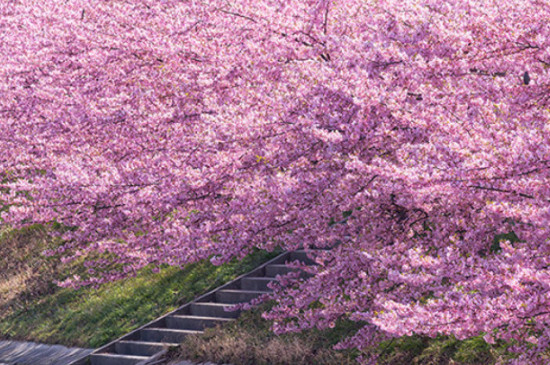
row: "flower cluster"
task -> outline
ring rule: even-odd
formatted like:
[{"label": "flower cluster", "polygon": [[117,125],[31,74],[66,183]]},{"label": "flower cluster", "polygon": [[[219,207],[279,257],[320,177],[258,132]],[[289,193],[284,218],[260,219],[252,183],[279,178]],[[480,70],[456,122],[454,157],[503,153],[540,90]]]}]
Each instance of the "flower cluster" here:
[{"label": "flower cluster", "polygon": [[452,334],[460,338],[484,334],[487,341],[515,340],[519,363],[541,363],[550,341],[550,101],[550,9],[545,2],[469,0],[257,0],[161,0],[108,1],[10,0],[0,3],[0,196],[3,222],[17,226],[56,221],[64,226],[65,245],[57,250],[69,260],[97,251],[99,259],[88,262],[90,276],[69,278],[61,285],[78,287],[123,278],[150,264],[181,265],[208,257],[218,264],[245,255],[254,248],[334,247],[319,259],[316,275],[275,291],[277,304],[266,316],[274,320],[276,332],[330,327],[342,317],[364,323],[362,330],[339,345],[361,349],[369,362],[369,347],[384,338],[415,333],[425,335]]}]

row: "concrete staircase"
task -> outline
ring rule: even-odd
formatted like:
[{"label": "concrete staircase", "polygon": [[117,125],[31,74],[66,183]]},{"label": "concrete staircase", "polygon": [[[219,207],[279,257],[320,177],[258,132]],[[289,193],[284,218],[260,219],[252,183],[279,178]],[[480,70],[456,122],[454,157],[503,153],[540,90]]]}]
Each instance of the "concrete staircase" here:
[{"label": "concrete staircase", "polygon": [[89,355],[71,363],[70,365],[142,365],[154,362],[164,355],[169,347],[178,346],[188,334],[201,334],[205,328],[227,323],[235,320],[239,316],[239,311],[225,311],[230,307],[237,303],[247,302],[270,291],[267,284],[277,279],[276,275],[283,275],[293,270],[284,264],[290,261],[298,260],[308,265],[315,264],[313,258],[318,250],[300,250],[284,253],[230,282],[159,318],[94,351]]}]

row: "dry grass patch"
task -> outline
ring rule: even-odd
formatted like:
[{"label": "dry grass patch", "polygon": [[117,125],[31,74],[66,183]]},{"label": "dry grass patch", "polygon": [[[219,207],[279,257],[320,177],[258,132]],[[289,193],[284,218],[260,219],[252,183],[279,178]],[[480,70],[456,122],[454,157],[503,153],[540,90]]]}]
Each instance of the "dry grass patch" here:
[{"label": "dry grass patch", "polygon": [[300,365],[347,365],[356,364],[356,353],[349,351],[338,351],[331,349],[339,340],[355,331],[359,326],[354,323],[339,323],[336,328],[322,331],[316,330],[311,330],[295,334],[286,334],[279,336],[270,331],[270,322],[263,320],[260,315],[269,306],[263,306],[255,310],[243,313],[237,321],[222,327],[207,329],[203,335],[188,336],[173,357],[181,359],[188,359],[200,361],[211,361],[217,363],[230,363],[236,365],[283,365],[287,364]]}]

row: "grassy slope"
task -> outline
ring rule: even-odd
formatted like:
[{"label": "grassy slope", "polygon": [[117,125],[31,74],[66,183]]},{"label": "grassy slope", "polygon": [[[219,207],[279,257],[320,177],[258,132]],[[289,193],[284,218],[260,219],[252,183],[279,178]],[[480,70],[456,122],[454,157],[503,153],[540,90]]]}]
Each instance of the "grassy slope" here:
[{"label": "grassy slope", "polygon": [[[58,258],[45,258],[39,253],[54,244],[43,227],[35,226],[20,231],[0,230],[0,338],[10,338],[88,347],[97,347],[180,305],[196,296],[252,268],[273,255],[258,251],[241,262],[235,262],[219,267],[204,262],[187,266],[184,270],[173,268],[164,268],[156,275],[145,269],[138,277],[102,286],[99,290],[89,289],[73,290],[57,288],[51,281],[69,273],[78,273],[79,267],[60,264]],[[336,351],[329,349],[344,336],[352,333],[357,326],[349,323],[341,323],[333,330],[276,336],[269,330],[270,324],[260,318],[260,314],[267,306],[245,314],[234,324],[208,331],[202,336],[189,337],[176,356],[240,364],[284,363],[303,364],[352,364],[357,353]],[[378,350],[382,355],[379,363],[396,365],[415,364],[492,364],[503,355],[506,345],[488,346],[481,338],[459,341],[446,337],[431,339],[412,336],[383,343]]]},{"label": "grassy slope", "polygon": [[40,255],[43,249],[53,244],[42,227],[34,227],[21,231],[4,231],[0,239],[0,337],[86,347],[97,347],[169,311],[203,293],[255,267],[276,254],[257,251],[240,262],[236,261],[217,267],[206,261],[190,265],[183,269],[166,267],[156,274],[146,269],[134,278],[104,285],[97,290],[89,288],[77,290],[57,288],[50,281],[68,273],[78,271],[81,267],[61,265],[57,258],[45,258]]}]

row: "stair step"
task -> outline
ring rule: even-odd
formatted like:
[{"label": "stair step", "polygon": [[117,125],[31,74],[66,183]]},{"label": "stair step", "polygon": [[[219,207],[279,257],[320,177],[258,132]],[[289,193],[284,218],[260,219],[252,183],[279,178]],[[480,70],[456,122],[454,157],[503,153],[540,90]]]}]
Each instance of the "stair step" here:
[{"label": "stair step", "polygon": [[220,290],[216,292],[216,298],[217,302],[222,303],[228,303],[232,304],[249,302],[254,299],[263,294],[269,293],[265,291],[239,290]]},{"label": "stair step", "polygon": [[310,256],[314,257],[317,253],[321,253],[327,250],[323,250],[317,249],[315,250],[299,250],[290,252],[290,256],[289,261],[293,261],[297,260],[307,265],[316,265],[316,263]]},{"label": "stair step", "polygon": [[142,341],[159,342],[181,343],[186,336],[192,334],[199,334],[203,332],[201,331],[186,330],[163,328],[150,328],[141,329],[140,333]]},{"label": "stair step", "polygon": [[92,354],[90,357],[92,365],[133,365],[137,364],[142,361],[150,359],[146,356],[138,356],[126,355],[110,353],[100,353],[98,354]]},{"label": "stair step", "polygon": [[141,356],[151,356],[161,351],[167,347],[178,346],[180,345],[177,343],[149,342],[143,341],[128,341],[122,340],[115,343],[115,351],[119,354],[123,354]]},{"label": "stair step", "polygon": [[184,329],[193,330],[203,330],[204,328],[213,327],[219,324],[222,325],[226,323],[234,321],[232,318],[214,317],[194,316],[186,315],[173,315],[166,317],[166,323],[168,328]]},{"label": "stair step", "polygon": [[241,279],[241,287],[243,290],[260,291],[272,291],[272,289],[268,288],[267,284],[275,280],[274,278],[270,277],[246,277]]},{"label": "stair step", "polygon": [[273,264],[271,265],[266,266],[265,270],[266,274],[266,277],[274,277],[278,275],[284,275],[294,271],[298,271],[295,269],[291,268],[284,264]]},{"label": "stair step", "polygon": [[285,275],[291,272],[299,272],[300,274],[299,276],[303,278],[307,278],[312,276],[313,275],[303,270],[292,268],[285,264],[272,264],[274,265],[270,265],[266,266],[265,273],[266,271],[266,277],[270,277],[274,279],[278,275]]},{"label": "stair step", "polygon": [[192,303],[191,306],[190,311],[192,315],[201,316],[212,317],[233,318],[237,318],[240,313],[239,309],[238,311],[226,311],[225,308],[229,308],[234,305],[228,304],[208,302],[201,302],[199,303]]}]

